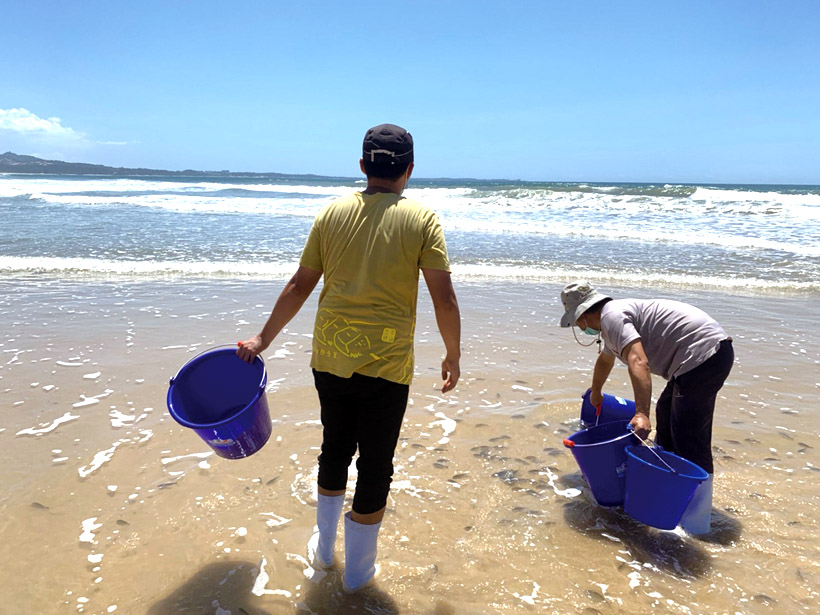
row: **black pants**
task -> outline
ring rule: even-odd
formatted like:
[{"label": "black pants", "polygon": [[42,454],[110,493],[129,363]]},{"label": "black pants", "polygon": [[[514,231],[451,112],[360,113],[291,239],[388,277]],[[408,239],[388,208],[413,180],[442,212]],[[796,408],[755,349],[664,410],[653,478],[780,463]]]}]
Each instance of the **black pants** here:
[{"label": "black pants", "polygon": [[713,417],[717,394],[730,373],[735,358],[731,338],[721,342],[718,351],[705,362],[681,376],[670,379],[658,400],[656,406],[656,415],[657,443],[665,449],[699,465],[710,474],[714,472],[711,444]]},{"label": "black pants", "polygon": [[314,382],[320,399],[323,439],[319,461],[318,485],[324,489],[333,491],[346,489],[349,466],[358,447],[359,455],[357,462],[358,475],[352,510],[360,514],[370,514],[385,507],[393,473],[393,458],[408,399],[409,386],[382,379],[355,374],[350,378],[343,378],[324,372],[313,370]]}]

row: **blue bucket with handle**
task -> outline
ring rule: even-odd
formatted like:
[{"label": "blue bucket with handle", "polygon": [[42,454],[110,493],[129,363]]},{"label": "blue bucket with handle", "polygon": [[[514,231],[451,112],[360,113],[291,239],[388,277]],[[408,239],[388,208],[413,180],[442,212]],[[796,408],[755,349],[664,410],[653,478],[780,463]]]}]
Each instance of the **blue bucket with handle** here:
[{"label": "blue bucket with handle", "polygon": [[626,479],[626,447],[640,443],[638,437],[628,428],[629,420],[605,423],[579,431],[565,439],[563,443],[572,453],[595,499],[599,505],[608,507],[619,506],[624,503]]},{"label": "blue bucket with handle", "polygon": [[696,464],[658,447],[650,448],[644,445],[626,447],[627,463],[624,511],[637,521],[656,528],[670,530],[677,526],[696,489],[708,476],[707,472]]},{"label": "blue bucket with handle", "polygon": [[216,348],[203,352],[187,362],[171,380],[167,395],[167,404],[170,414],[179,424],[192,429],[221,457],[232,459],[247,457],[262,448],[271,435],[272,427],[265,390],[267,381],[267,375],[263,360],[258,355],[251,364],[237,357],[236,348],[232,346]]},{"label": "blue bucket with handle", "polygon": [[597,408],[590,402],[591,389],[588,389],[582,397],[582,403],[580,420],[585,425],[592,425],[616,421],[630,421],[634,416],[636,412],[636,406],[634,401],[608,394],[603,394],[603,400],[601,407],[600,416],[596,416],[597,412]]}]

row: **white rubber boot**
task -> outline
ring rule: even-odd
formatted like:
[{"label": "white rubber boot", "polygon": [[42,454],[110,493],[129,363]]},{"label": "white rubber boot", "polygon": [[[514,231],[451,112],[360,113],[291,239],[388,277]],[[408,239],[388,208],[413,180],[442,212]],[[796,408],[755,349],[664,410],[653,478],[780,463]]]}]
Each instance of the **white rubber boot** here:
[{"label": "white rubber boot", "polygon": [[709,533],[711,522],[711,514],[713,494],[713,474],[708,474],[708,478],[697,487],[692,499],[685,510],[678,525],[689,534],[694,535],[700,535]]},{"label": "white rubber boot", "polygon": [[312,564],[321,568],[330,568],[334,562],[334,550],[338,525],[344,503],[344,495],[330,496],[318,494],[316,520],[316,528],[308,544],[308,551]]},{"label": "white rubber boot", "polygon": [[369,525],[360,524],[352,520],[351,513],[345,513],[345,566],[343,584],[343,589],[347,592],[353,592],[367,585],[375,573],[375,563],[377,552],[377,541],[381,523]]}]

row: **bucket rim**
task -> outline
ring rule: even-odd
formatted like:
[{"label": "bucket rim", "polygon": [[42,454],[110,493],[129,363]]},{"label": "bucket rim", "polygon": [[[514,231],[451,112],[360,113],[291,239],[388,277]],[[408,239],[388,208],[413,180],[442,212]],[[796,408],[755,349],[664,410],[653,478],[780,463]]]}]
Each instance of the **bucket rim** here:
[{"label": "bucket rim", "polygon": [[[574,433],[566,439],[564,444],[570,448],[583,448],[596,446],[600,446],[604,444],[608,444],[626,438],[633,436],[637,437],[634,433],[627,428],[630,421],[620,420],[618,421],[612,421],[595,426],[591,426]],[[624,434],[598,442],[584,444],[575,442],[572,438],[577,435],[595,428],[604,427],[613,428],[620,423],[624,423]],[[573,443],[571,447],[566,444],[566,440]]]},{"label": "bucket rim", "polygon": [[225,346],[214,347],[201,352],[190,359],[180,368],[170,382],[166,397],[166,402],[169,412],[174,420],[181,425],[194,430],[202,430],[215,429],[233,421],[250,407],[258,403],[265,390],[267,383],[267,373],[265,363],[261,356],[257,355],[254,360],[255,364],[257,360],[261,363],[262,369],[261,380],[252,399],[240,409],[221,420],[209,423],[194,423],[180,416],[173,404],[172,395],[176,380],[185,369],[203,360],[210,354],[221,354],[227,351],[235,352],[235,346]]},{"label": "bucket rim", "polygon": [[[189,359],[179,368],[174,376],[170,380],[171,386],[174,382],[185,369],[205,359],[207,355],[218,354],[224,354],[229,351],[235,354],[236,350],[236,346],[230,345],[220,345],[202,351]],[[260,387],[267,381],[267,372],[266,365],[261,355],[256,355],[251,366],[258,361],[262,367],[262,377],[260,381]]]},{"label": "bucket rim", "polygon": [[637,455],[634,451],[641,448],[646,448],[644,444],[627,446],[625,449],[627,456],[641,463],[668,474],[702,482],[708,478],[708,473],[702,468],[693,462],[668,451],[661,449],[656,449],[656,453],[662,455],[672,456],[686,462],[692,470],[696,469],[700,472],[695,476],[688,470],[678,470],[674,472],[649,460],[643,458]]}]

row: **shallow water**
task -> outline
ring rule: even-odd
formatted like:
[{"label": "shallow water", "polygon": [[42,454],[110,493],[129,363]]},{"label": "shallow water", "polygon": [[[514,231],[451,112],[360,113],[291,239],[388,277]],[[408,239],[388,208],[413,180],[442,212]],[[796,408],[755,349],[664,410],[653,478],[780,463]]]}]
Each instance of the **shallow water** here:
[{"label": "shallow water", "polygon": [[[413,179],[405,195],[433,207],[442,222],[455,272],[463,279],[506,281],[515,278],[559,284],[573,278],[591,278],[603,284],[638,285],[654,288],[816,293],[820,291],[820,186],[721,186],[507,182]],[[362,187],[362,180],[335,178],[122,178],[16,175],[0,175],[0,272],[13,277],[39,272],[103,280],[110,277],[152,279],[185,275],[222,278],[245,277],[263,280],[289,273],[298,258],[315,214],[333,199]]]},{"label": "shallow water", "polygon": [[[266,354],[274,432],[265,449],[245,460],[218,459],[192,432],[173,423],[164,406],[169,377],[197,352],[245,337],[260,327],[283,282],[188,281],[140,283],[62,281],[34,277],[0,283],[0,443],[5,474],[0,510],[0,568],[13,583],[2,583],[0,602],[19,612],[149,613],[434,613],[772,613],[816,610],[820,580],[817,481],[820,419],[810,406],[820,390],[820,351],[801,325],[814,302],[808,297],[739,297],[714,293],[680,295],[714,315],[734,338],[738,361],[718,403],[713,440],[716,463],[714,530],[704,541],[648,528],[615,509],[597,507],[562,439],[577,429],[581,394],[588,385],[596,350],[577,347],[569,332],[556,326],[558,285],[517,284],[457,286],[464,318],[463,378],[455,392],[442,396],[436,389],[441,347],[428,300],[422,296],[417,334],[417,374],[396,459],[396,476],[380,538],[378,588],[352,598],[340,593],[340,570],[318,575],[307,566],[305,545],[313,527],[316,463],[321,432],[308,366],[315,296]],[[607,391],[630,397],[625,368],[615,368]],[[645,290],[609,289],[620,295],[645,296]]]}]

